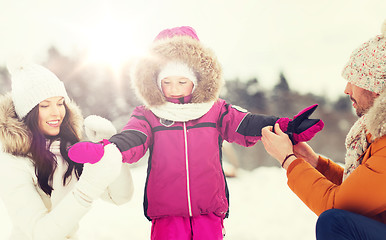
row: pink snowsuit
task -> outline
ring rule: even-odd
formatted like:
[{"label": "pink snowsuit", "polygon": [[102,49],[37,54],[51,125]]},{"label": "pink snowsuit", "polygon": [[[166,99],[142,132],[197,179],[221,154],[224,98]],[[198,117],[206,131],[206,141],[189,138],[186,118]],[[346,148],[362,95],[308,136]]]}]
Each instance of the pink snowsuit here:
[{"label": "pink snowsuit", "polygon": [[112,137],[110,141],[116,144],[122,153],[124,162],[132,163],[138,161],[149,148],[148,172],[145,189],[144,200],[144,206],[145,216],[150,220],[170,216],[192,217],[212,213],[222,218],[228,216],[229,196],[226,180],[222,168],[221,149],[223,140],[236,143],[247,147],[255,144],[261,136],[261,128],[275,123],[278,118],[261,115],[254,115],[237,109],[220,98],[205,115],[198,119],[185,122],[173,122],[158,118],[149,110],[142,106],[136,108],[133,112],[129,121],[121,133]]},{"label": "pink snowsuit", "polygon": [[[165,30],[159,34],[149,50],[149,54],[137,61],[131,75],[132,84],[138,97],[145,105],[135,108],[127,124],[121,133],[115,135],[108,140],[115,144],[122,153],[124,162],[133,163],[139,160],[149,149],[148,169],[143,204],[145,216],[152,221],[152,239],[203,239],[207,240],[222,239],[222,220],[228,216],[229,196],[226,180],[222,167],[222,141],[233,142],[247,147],[252,146],[261,138],[262,127],[272,126],[278,121],[281,129],[302,141],[307,141],[324,126],[319,120],[304,121],[315,110],[315,106],[305,109],[294,122],[287,118],[252,114],[240,108],[231,105],[219,98],[221,88],[224,83],[221,66],[213,52],[201,44],[194,30],[189,27],[180,27]],[[170,74],[183,73],[193,77],[194,88],[190,96],[168,99],[164,95],[159,84],[159,76],[162,70],[168,69],[167,64],[175,61],[179,63]],[[186,65],[189,69],[180,68],[181,64]],[[172,76],[186,76],[184,75],[168,75]],[[96,155],[94,151],[91,155]]]},{"label": "pink snowsuit", "polygon": [[[166,31],[157,36],[149,50],[149,54],[138,60],[132,72],[131,79],[136,95],[144,105],[136,108],[133,112],[129,121],[121,133],[110,139],[122,151],[125,162],[136,162],[149,150],[148,170],[143,203],[145,216],[152,221],[152,239],[162,240],[183,239],[205,240],[222,239],[222,220],[228,216],[229,196],[226,180],[222,168],[221,154],[223,141],[235,142],[244,146],[251,146],[257,142],[261,133],[261,128],[275,123],[278,118],[272,117],[257,116],[236,109],[219,98],[220,91],[224,83],[221,66],[214,53],[200,42],[193,29],[189,27],[178,27]],[[158,85],[157,79],[161,71],[169,61],[178,61],[189,66],[198,80],[189,99],[184,99],[181,103],[190,110],[182,112],[183,119],[180,111],[174,112],[176,106],[171,106]],[[173,116],[168,115],[170,109]],[[189,117],[198,113],[199,116]],[[174,119],[174,114],[179,116]]]},{"label": "pink snowsuit", "polygon": [[[255,115],[225,102],[219,96],[224,81],[221,66],[213,52],[202,44],[191,27],[180,27],[162,31],[149,49],[149,55],[142,58],[136,63],[131,76],[132,84],[138,97],[144,105],[135,108],[123,131],[110,139],[122,152],[124,162],[132,163],[138,161],[149,150],[148,166],[143,205],[145,216],[152,221],[152,239],[203,239],[207,240],[222,239],[222,220],[228,216],[229,196],[226,179],[222,167],[222,141],[232,142],[248,147],[253,145],[261,138],[261,129],[266,126],[273,126],[279,118],[273,116]],[[174,61],[181,62],[189,67],[197,79],[191,95],[173,102],[165,97],[157,81],[160,73],[168,63]],[[289,119],[283,119],[286,129],[289,125]]]}]

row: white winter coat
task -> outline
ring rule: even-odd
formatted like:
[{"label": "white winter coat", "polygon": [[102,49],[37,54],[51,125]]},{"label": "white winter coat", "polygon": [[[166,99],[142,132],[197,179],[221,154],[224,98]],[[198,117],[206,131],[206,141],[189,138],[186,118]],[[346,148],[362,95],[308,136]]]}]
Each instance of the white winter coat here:
[{"label": "white winter coat", "polygon": [[[70,181],[63,187],[63,175],[66,169],[66,163],[60,154],[59,147],[59,141],[53,142],[50,149],[55,155],[57,160],[57,167],[54,173],[53,180],[53,190],[51,196],[48,195],[39,187],[33,164],[27,153],[30,142],[29,132],[22,122],[17,119],[14,110],[10,95],[0,96],[0,196],[9,214],[13,227],[10,239],[17,240],[45,240],[78,239],[76,233],[79,221],[90,210],[90,206],[84,206],[76,199],[72,193],[73,188],[77,181],[77,177],[73,174]],[[109,186],[102,198],[119,205],[129,201],[132,195],[133,189],[131,174],[127,164],[124,164],[119,178]],[[67,104],[72,114],[71,121],[74,123],[76,131],[80,134],[82,128],[83,120],[80,114],[78,107],[71,103]],[[112,129],[112,124],[103,118],[102,125],[110,124],[109,127],[111,135],[115,133],[115,129]],[[99,129],[105,130],[104,134],[106,139],[106,127],[98,125]],[[93,140],[97,140],[95,135]]]}]

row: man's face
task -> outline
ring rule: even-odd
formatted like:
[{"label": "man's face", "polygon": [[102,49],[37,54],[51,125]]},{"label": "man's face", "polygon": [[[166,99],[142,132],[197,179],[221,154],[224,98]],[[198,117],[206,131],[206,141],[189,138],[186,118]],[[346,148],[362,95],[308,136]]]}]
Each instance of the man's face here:
[{"label": "man's face", "polygon": [[364,115],[370,109],[373,104],[375,99],[375,98],[379,95],[375,93],[359,87],[355,85],[348,82],[344,91],[345,94],[349,95],[350,98],[353,103],[353,107],[355,108],[357,116],[360,117]]}]

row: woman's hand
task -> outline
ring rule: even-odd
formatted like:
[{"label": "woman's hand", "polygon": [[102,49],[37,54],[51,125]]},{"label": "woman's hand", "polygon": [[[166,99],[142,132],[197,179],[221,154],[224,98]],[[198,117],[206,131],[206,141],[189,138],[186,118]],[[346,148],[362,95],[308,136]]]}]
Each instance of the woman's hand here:
[{"label": "woman's hand", "polygon": [[[262,129],[262,137],[261,139],[263,144],[266,151],[282,165],[287,156],[294,153],[293,150],[293,146],[287,134],[283,133],[278,124],[275,124],[275,134],[272,130],[272,126],[268,126]],[[287,160],[283,167],[286,169],[292,161],[293,161],[297,158],[294,156],[290,156]]]}]

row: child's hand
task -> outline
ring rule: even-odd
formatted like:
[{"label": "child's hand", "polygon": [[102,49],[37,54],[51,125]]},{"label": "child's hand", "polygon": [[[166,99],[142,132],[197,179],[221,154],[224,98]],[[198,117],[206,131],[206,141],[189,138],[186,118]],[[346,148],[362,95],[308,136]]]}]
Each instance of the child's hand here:
[{"label": "child's hand", "polygon": [[71,160],[77,163],[88,163],[92,164],[97,163],[101,159],[104,154],[104,146],[105,146],[111,143],[107,140],[105,138],[103,141],[98,143],[90,142],[79,142],[75,144],[68,148],[68,155]]},{"label": "child's hand", "polygon": [[289,135],[291,140],[294,145],[300,142],[305,142],[311,140],[317,133],[323,129],[324,125],[323,121],[319,119],[309,119],[309,116],[314,112],[318,105],[316,104],[311,106],[304,109],[294,116],[293,120],[286,118],[281,118],[277,121],[282,131]]}]

